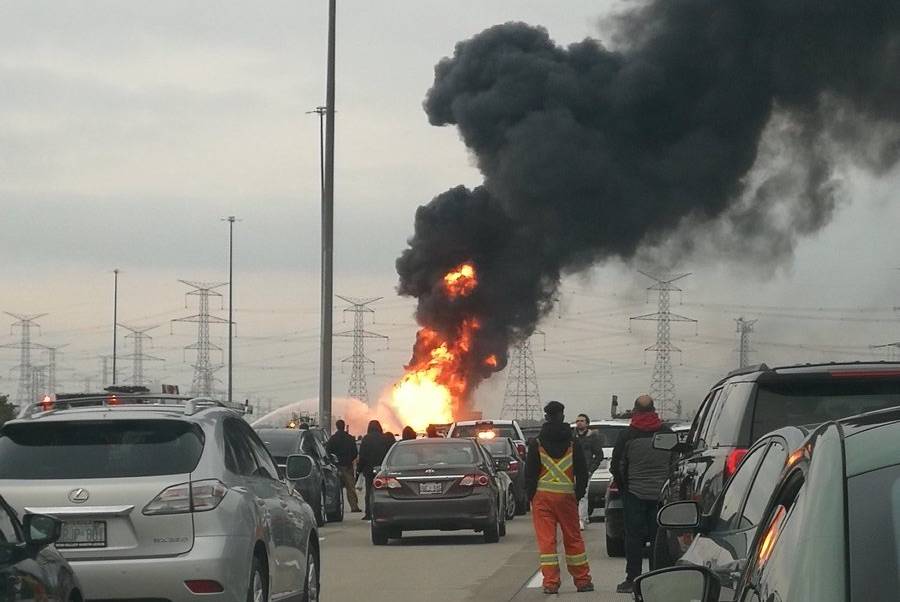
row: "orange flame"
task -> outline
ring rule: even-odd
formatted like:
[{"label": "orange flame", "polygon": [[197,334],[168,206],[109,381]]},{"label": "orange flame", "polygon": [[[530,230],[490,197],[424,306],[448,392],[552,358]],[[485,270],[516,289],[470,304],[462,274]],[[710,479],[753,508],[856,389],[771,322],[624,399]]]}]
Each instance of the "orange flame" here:
[{"label": "orange flame", "polygon": [[445,275],[443,279],[445,292],[449,298],[454,299],[460,297],[464,297],[470,294],[474,291],[478,284],[475,268],[471,263],[463,263]]},{"label": "orange flame", "polygon": [[488,356],[484,361],[485,365],[496,368],[498,365],[498,361],[496,356],[492,354],[492,355]]}]

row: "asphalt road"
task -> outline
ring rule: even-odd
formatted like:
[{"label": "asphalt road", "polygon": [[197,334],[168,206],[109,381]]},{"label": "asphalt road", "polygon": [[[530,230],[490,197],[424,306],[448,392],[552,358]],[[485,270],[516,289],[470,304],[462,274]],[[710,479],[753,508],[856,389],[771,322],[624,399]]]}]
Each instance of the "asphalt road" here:
[{"label": "asphalt road", "polygon": [[615,587],[624,577],[624,559],[606,557],[603,522],[593,522],[584,533],[596,592],[578,594],[563,567],[563,585],[559,596],[547,596],[542,593],[538,567],[538,559],[530,514],[507,523],[507,535],[497,544],[484,544],[480,535],[472,532],[412,532],[400,541],[392,540],[388,546],[372,546],[368,522],[361,520],[361,514],[347,514],[344,522],[326,525],[321,531],[323,556],[322,599],[328,601],[362,600],[366,602],[429,601],[433,602],[566,600],[628,602],[633,597],[615,593]]}]

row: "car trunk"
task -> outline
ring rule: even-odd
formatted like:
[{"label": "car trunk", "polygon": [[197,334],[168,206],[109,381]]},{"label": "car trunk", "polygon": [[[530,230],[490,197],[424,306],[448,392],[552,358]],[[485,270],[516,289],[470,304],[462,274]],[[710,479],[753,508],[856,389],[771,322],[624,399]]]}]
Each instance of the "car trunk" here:
[{"label": "car trunk", "polygon": [[473,475],[476,471],[473,465],[446,465],[432,468],[411,468],[391,471],[390,476],[396,479],[400,484],[400,488],[386,489],[393,499],[449,499],[466,497],[472,493],[473,487],[459,484],[467,476]]}]

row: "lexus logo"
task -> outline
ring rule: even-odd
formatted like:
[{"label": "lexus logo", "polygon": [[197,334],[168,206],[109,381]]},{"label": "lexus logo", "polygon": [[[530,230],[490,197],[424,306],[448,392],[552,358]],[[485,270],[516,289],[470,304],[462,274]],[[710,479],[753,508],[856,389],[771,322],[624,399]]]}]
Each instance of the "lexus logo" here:
[{"label": "lexus logo", "polygon": [[69,492],[68,499],[73,503],[82,503],[86,502],[89,498],[90,494],[86,489],[82,488],[78,488]]}]

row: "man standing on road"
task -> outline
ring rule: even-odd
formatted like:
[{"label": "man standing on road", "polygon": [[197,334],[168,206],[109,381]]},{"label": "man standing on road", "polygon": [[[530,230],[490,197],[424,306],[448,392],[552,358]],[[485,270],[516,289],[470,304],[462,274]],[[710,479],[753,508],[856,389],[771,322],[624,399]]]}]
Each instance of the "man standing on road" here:
[{"label": "man standing on road", "polygon": [[557,594],[561,583],[556,534],[559,526],[563,537],[567,567],[579,592],[589,592],[594,590],[584,543],[578,523],[578,501],[586,494],[588,474],[584,455],[577,440],[573,438],[571,427],[564,420],[564,405],[557,401],[551,401],[544,407],[545,421],[538,437],[529,444],[526,460],[525,476],[526,490],[532,505],[532,516],[539,550],[544,594]]},{"label": "man standing on road", "polygon": [[671,459],[671,452],[653,449],[652,438],[656,432],[672,432],[661,421],[655,410],[653,399],[648,395],[641,395],[635,402],[630,425],[620,436],[613,450],[610,470],[622,493],[624,512],[626,567],[626,580],[618,585],[617,593],[633,593],[634,580],[641,574],[645,544],[655,540],[657,527],[656,518],[661,490],[668,476]]},{"label": "man standing on road", "polygon": [[355,486],[354,466],[358,453],[355,440],[346,430],[345,420],[338,419],[335,424],[336,430],[326,443],[326,450],[329,454],[333,454],[338,458],[337,465],[340,472],[341,482],[346,492],[346,497],[350,505],[351,512],[360,512]]},{"label": "man standing on road", "polygon": [[[585,461],[589,478],[600,465],[604,458],[602,442],[597,434],[589,429],[590,419],[585,413],[577,415],[574,437],[580,445]],[[584,495],[579,501],[578,506],[580,530],[584,530],[589,523],[588,506],[588,496]]]},{"label": "man standing on road", "polygon": [[381,465],[385,456],[390,448],[390,444],[386,438],[379,420],[371,420],[368,425],[367,434],[362,439],[359,450],[358,472],[364,476],[366,485],[366,506],[363,520],[371,520],[372,485],[375,474],[375,468]]}]

